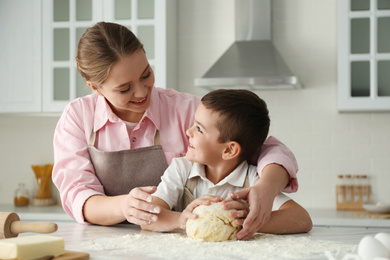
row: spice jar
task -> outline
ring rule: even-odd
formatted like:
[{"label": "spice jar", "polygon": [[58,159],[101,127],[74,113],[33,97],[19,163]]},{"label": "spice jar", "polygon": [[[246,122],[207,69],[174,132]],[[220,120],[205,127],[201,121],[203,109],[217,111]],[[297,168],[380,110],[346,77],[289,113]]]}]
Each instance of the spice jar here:
[{"label": "spice jar", "polygon": [[15,206],[25,206],[29,205],[29,193],[27,189],[25,188],[25,184],[23,183],[19,183],[19,187],[15,190],[14,203]]}]

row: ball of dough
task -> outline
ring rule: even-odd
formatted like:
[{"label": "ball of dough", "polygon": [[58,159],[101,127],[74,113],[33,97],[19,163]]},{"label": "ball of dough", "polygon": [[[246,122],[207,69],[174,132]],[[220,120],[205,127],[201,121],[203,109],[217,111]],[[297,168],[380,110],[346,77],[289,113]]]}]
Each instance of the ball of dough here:
[{"label": "ball of dough", "polygon": [[195,208],[192,212],[198,215],[198,219],[188,219],[186,226],[186,232],[188,236],[193,239],[202,239],[206,241],[212,241],[216,242],[236,239],[236,235],[240,228],[240,225],[235,224],[235,219],[230,216],[229,213],[236,210],[226,210],[222,208],[221,201],[217,203],[212,203],[209,205],[201,205]]}]

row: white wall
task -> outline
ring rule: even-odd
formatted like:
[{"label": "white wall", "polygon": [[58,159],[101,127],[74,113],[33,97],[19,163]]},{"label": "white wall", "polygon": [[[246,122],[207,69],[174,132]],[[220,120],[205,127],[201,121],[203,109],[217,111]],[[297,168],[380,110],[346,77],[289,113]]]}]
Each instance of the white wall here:
[{"label": "white wall", "polygon": [[[272,122],[271,133],[285,143],[295,154],[300,166],[299,177],[300,189],[292,197],[306,207],[318,207],[335,208],[335,183],[337,174],[369,174],[373,190],[373,199],[390,203],[390,194],[388,190],[390,183],[390,113],[351,113],[340,114],[337,110],[337,0],[298,0],[294,1],[282,0],[273,0],[273,29],[274,41],[291,69],[301,77],[305,87],[300,90],[261,91],[257,93],[268,102]],[[178,90],[204,96],[206,90],[194,88],[193,79],[202,75],[216,59],[224,52],[234,39],[233,25],[234,19],[233,0],[198,0],[194,1],[180,0],[178,4]],[[14,191],[19,181],[24,181],[33,190],[35,178],[29,165],[49,163],[53,163],[53,152],[52,143],[53,133],[58,117],[41,117],[0,115],[0,203],[12,203]]]},{"label": "white wall", "polygon": [[[337,0],[298,0],[294,1],[282,0],[272,0],[273,10],[273,41],[289,66],[303,81],[305,89],[297,90],[258,91],[258,93],[268,104],[271,117],[271,133],[286,144],[295,154],[299,164],[299,192],[291,196],[306,207],[318,207],[335,208],[335,186],[337,174],[369,174],[373,192],[372,196],[374,200],[390,203],[390,113],[349,113],[342,114],[337,111]],[[233,37],[233,1],[218,0],[220,1],[198,0],[196,1],[179,1],[179,24],[178,33],[179,37],[178,86],[181,91],[202,95],[206,91],[194,88],[192,79],[201,76],[209,67],[227,48],[231,44]],[[214,18],[213,24],[208,22]]]},{"label": "white wall", "polygon": [[[19,115],[15,116],[0,114],[0,203],[12,204],[14,192],[20,182],[23,182],[29,190],[31,196],[37,189],[37,185],[35,175],[30,165],[37,165],[53,163],[53,147],[52,143],[55,126],[59,118],[58,116],[42,117],[44,116],[29,116]],[[58,198],[58,192],[53,188],[53,195]]]}]

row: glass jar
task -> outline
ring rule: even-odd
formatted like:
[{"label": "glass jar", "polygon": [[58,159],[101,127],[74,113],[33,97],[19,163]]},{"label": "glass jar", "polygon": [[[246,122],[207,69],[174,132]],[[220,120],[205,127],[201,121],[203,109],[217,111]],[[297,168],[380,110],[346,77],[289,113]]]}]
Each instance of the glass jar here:
[{"label": "glass jar", "polygon": [[28,206],[29,204],[29,193],[27,189],[25,188],[25,184],[23,183],[19,183],[19,185],[17,189],[15,190],[14,203],[15,206]]}]

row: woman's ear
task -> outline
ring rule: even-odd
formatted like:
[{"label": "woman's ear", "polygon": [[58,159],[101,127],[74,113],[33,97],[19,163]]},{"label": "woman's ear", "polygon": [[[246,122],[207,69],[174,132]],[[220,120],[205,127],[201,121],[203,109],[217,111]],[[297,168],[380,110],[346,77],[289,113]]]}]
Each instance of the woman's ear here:
[{"label": "woman's ear", "polygon": [[241,147],[239,143],[234,141],[229,141],[231,142],[228,142],[226,147],[224,151],[223,152],[222,158],[225,160],[229,160],[235,158],[239,156],[241,152]]},{"label": "woman's ear", "polygon": [[96,92],[100,95],[101,95],[101,94],[98,89],[92,82],[88,81],[86,81],[86,83],[92,90]]}]

